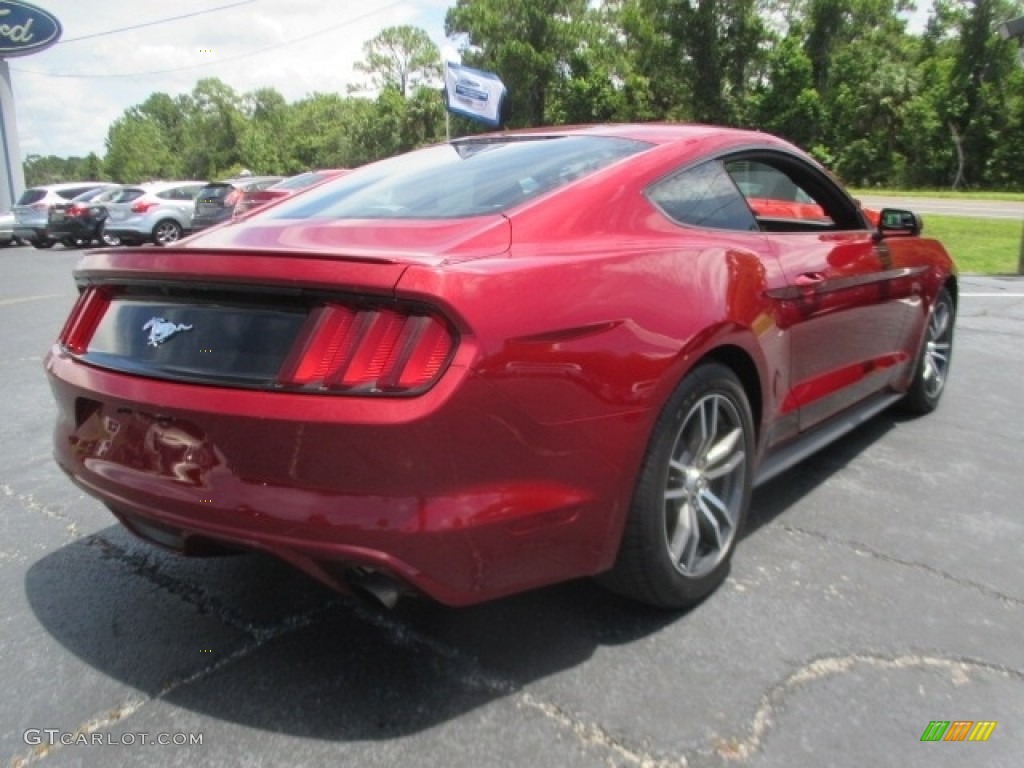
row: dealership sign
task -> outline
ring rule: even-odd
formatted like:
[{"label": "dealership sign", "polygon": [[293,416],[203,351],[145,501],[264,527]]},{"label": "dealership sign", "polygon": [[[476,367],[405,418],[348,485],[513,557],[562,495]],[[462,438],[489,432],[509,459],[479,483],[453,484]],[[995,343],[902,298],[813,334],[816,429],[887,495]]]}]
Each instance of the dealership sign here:
[{"label": "dealership sign", "polygon": [[63,32],[59,21],[50,13],[27,3],[10,0],[0,0],[0,58],[6,58],[25,55],[43,50],[56,43]]}]

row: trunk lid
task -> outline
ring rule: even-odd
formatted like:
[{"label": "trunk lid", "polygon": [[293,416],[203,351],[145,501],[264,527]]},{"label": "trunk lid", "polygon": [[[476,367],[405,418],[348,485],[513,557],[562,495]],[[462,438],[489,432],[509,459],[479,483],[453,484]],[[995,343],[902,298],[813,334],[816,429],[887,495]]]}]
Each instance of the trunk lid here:
[{"label": "trunk lid", "polygon": [[278,219],[255,212],[252,218],[238,220],[189,238],[182,247],[256,253],[274,253],[291,256],[310,255],[320,259],[353,259],[361,261],[419,264],[438,266],[449,261],[462,261],[505,253],[511,246],[511,228],[509,220],[501,214],[441,220],[411,219],[304,219],[300,220]]}]

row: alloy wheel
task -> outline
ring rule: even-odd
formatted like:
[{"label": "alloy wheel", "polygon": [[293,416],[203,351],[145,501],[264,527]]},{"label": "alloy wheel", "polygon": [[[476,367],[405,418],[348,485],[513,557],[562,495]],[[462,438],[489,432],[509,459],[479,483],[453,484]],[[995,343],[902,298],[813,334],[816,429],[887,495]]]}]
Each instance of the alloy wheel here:
[{"label": "alloy wheel", "polygon": [[671,562],[680,573],[691,578],[699,578],[712,570],[729,550],[736,533],[744,502],[745,475],[748,471],[741,417],[736,405],[722,393],[708,393],[694,404],[679,429],[671,455],[664,497],[666,542]]},{"label": "alloy wheel", "polygon": [[925,394],[930,398],[936,399],[944,387],[949,368],[953,328],[953,310],[948,298],[944,294],[935,305],[929,317],[924,354],[923,382]]}]

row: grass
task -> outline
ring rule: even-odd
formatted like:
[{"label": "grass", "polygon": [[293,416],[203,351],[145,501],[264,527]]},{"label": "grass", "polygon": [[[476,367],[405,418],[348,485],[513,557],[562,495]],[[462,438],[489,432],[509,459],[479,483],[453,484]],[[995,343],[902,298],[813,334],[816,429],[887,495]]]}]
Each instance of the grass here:
[{"label": "grass", "polygon": [[905,190],[901,189],[875,188],[857,188],[849,190],[853,196],[907,197],[911,198],[915,197],[970,200],[990,200],[1012,202],[1024,201],[1024,192],[965,191],[954,191],[947,189],[930,190],[926,189]]},{"label": "grass", "polygon": [[923,215],[924,223],[924,236],[939,239],[956,262],[961,272],[981,274],[1016,274],[1023,234],[1021,221],[932,215]]}]

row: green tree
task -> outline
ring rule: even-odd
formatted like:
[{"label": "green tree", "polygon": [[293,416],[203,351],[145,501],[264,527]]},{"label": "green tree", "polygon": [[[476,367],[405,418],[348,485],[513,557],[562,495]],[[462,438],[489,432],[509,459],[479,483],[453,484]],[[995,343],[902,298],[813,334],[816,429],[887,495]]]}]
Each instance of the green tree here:
[{"label": "green tree", "polygon": [[290,105],[284,143],[288,164],[288,170],[294,172],[316,168],[335,167],[348,167],[352,161],[353,153],[347,129],[354,101],[367,100],[347,100],[335,94],[316,93]]},{"label": "green tree", "polygon": [[953,186],[983,182],[1000,135],[1007,124],[1006,84],[1015,66],[1015,45],[1001,40],[996,34],[997,24],[1020,11],[1020,4],[999,0],[966,0],[955,5],[953,10],[959,17],[959,43],[951,73],[951,92],[956,97],[948,103],[947,117],[952,139],[957,149],[958,165]]},{"label": "green tree", "polygon": [[247,120],[243,111],[244,101],[230,86],[215,78],[201,79],[193,89],[190,95],[183,134],[182,154],[184,162],[184,174],[192,178],[213,178],[223,175],[229,168],[242,166],[242,138]]},{"label": "green tree", "polygon": [[159,125],[151,119],[134,114],[125,114],[111,125],[106,140],[105,171],[114,181],[122,183],[136,183],[151,179],[167,178],[174,175],[174,162],[171,149],[166,145]]},{"label": "green tree", "polygon": [[440,81],[441,75],[440,51],[424,29],[407,25],[386,28],[363,46],[364,60],[355,63],[355,69],[370,75],[372,85],[378,90],[391,86],[405,99],[415,86]]},{"label": "green tree", "polygon": [[285,174],[293,171],[287,153],[285,138],[287,134],[289,107],[283,96],[273,88],[261,88],[246,94],[242,98],[242,112],[246,119],[239,135],[239,164],[257,173],[268,174]]},{"label": "green tree", "polygon": [[624,32],[630,41],[633,83],[648,83],[650,107],[656,116],[666,119],[682,119],[721,124],[744,123],[748,117],[749,95],[765,65],[771,31],[765,21],[766,11],[764,3],[757,0],[696,0],[684,3],[667,3],[662,0],[624,0],[621,17]]},{"label": "green tree", "polygon": [[[621,23],[621,2],[606,2],[589,9],[576,25],[579,42],[569,55],[560,77],[553,81],[545,111],[545,121],[554,124],[567,124],[632,120],[639,110],[634,110],[630,100],[638,84],[633,75]],[[646,93],[646,83],[640,83],[640,89]]]},{"label": "green tree", "polygon": [[801,42],[799,35],[789,34],[773,48],[768,60],[767,77],[758,87],[753,102],[752,115],[754,126],[779,135],[806,148],[812,148],[817,144],[824,110],[820,95],[815,87],[813,65]]}]

